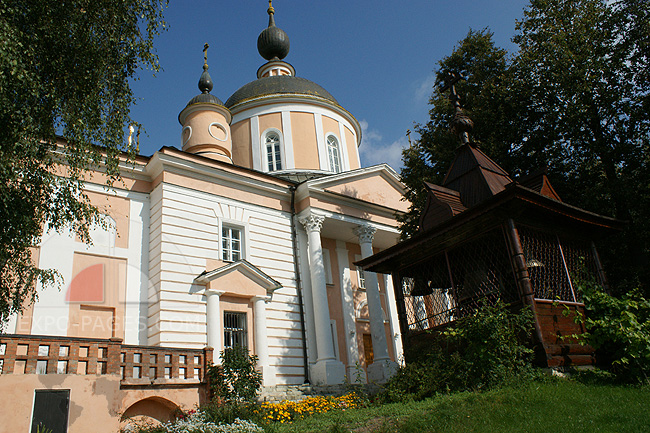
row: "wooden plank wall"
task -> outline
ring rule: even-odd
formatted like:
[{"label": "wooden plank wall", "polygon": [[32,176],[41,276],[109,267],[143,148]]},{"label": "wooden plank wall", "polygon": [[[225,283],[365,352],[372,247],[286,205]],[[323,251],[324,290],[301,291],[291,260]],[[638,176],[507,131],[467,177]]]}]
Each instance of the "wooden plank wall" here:
[{"label": "wooden plank wall", "polygon": [[575,321],[577,311],[584,315],[584,305],[558,303],[542,300],[536,300],[536,309],[542,333],[544,346],[547,358],[547,367],[561,367],[594,365],[594,351],[592,347],[580,344],[578,340],[571,336],[582,334],[584,330],[583,326]]}]

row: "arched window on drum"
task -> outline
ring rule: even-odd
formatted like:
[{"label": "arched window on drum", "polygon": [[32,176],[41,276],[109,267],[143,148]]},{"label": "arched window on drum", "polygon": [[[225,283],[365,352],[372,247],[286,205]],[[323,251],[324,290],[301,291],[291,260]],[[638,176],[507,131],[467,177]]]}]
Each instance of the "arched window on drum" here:
[{"label": "arched window on drum", "polygon": [[330,171],[334,173],[340,173],[342,170],[342,166],[341,162],[339,142],[336,136],[331,134],[327,136],[327,149],[329,164]]},{"label": "arched window on drum", "polygon": [[279,133],[273,130],[272,130],[265,133],[264,140],[266,159],[266,170],[269,172],[283,170],[282,157],[282,141]]}]

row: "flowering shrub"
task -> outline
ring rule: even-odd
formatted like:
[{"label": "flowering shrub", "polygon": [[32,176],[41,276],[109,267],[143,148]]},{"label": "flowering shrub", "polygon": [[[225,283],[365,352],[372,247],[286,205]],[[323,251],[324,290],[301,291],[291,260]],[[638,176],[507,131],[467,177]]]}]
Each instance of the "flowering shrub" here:
[{"label": "flowering shrub", "polygon": [[200,411],[191,411],[186,414],[182,414],[177,420],[164,423],[154,427],[137,427],[126,430],[139,433],[263,433],[263,429],[252,422],[243,420],[237,419],[231,424],[218,424],[207,421],[204,412]]},{"label": "flowering shrub", "polygon": [[248,348],[238,347],[234,347],[226,349],[220,353],[221,365],[209,365],[207,372],[211,390],[214,398],[220,398],[226,401],[237,402],[253,402],[262,384],[262,374],[256,369],[258,357],[249,353]]},{"label": "flowering shrub", "polygon": [[344,410],[350,408],[358,408],[363,406],[363,400],[359,394],[353,392],[339,397],[310,397],[297,402],[291,401],[285,401],[278,403],[263,403],[259,408],[259,412],[263,419],[269,422],[289,423],[295,420],[301,419],[319,413],[324,413],[333,410]]}]

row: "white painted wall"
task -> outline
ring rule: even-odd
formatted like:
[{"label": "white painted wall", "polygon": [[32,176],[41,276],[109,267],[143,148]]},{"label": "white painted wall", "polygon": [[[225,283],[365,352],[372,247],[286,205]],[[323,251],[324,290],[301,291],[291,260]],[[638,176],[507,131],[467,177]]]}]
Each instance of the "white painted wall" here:
[{"label": "white painted wall", "polygon": [[291,219],[288,213],[162,182],[151,194],[150,265],[150,279],[155,288],[150,297],[149,316],[149,344],[202,348],[207,344],[205,299],[202,293],[205,286],[195,284],[193,280],[205,270],[209,259],[220,259],[220,229],[222,224],[233,224],[241,227],[244,234],[245,259],[282,284],[282,288],[276,291],[267,307],[267,326],[270,364],[278,374],[277,383],[303,383],[304,376],[299,309],[295,280],[291,234]]}]

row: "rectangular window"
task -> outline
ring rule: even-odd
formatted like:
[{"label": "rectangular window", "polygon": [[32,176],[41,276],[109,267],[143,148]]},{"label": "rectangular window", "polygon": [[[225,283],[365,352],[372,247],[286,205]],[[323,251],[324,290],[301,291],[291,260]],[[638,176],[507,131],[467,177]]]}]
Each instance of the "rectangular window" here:
[{"label": "rectangular window", "polygon": [[[364,271],[360,267],[356,267],[358,280],[358,288],[360,289],[364,289],[366,288],[365,277]],[[359,261],[362,259],[360,255],[355,255],[355,261]]]},{"label": "rectangular window", "polygon": [[222,228],[222,257],[224,261],[239,261],[242,257],[242,246],[241,229],[225,226],[224,226]]},{"label": "rectangular window", "polygon": [[68,429],[68,419],[70,390],[35,390],[32,422],[31,425],[31,433],[36,433],[39,431],[46,431],[54,433],[67,433]]},{"label": "rectangular window", "polygon": [[247,338],[246,313],[230,312],[224,312],[224,348],[241,347],[247,348]]}]

